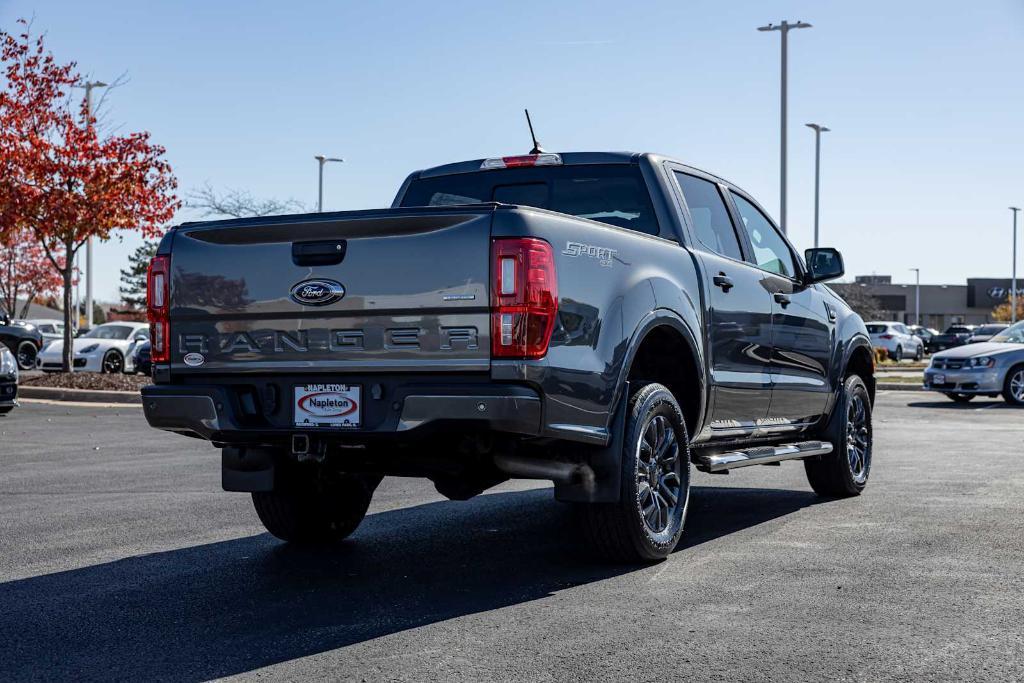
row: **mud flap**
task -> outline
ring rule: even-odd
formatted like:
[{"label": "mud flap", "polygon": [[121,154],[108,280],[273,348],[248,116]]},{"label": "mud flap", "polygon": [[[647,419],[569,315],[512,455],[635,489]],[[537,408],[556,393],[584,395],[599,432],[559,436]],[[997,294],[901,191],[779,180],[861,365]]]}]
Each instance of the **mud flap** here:
[{"label": "mud flap", "polygon": [[268,492],[274,490],[275,469],[274,464],[274,450],[268,448],[252,447],[238,447],[231,446],[222,448],[222,487],[225,491],[240,492]]},{"label": "mud flap", "polygon": [[626,411],[630,394],[630,384],[626,382],[618,405],[611,422],[611,437],[608,444],[601,448],[589,448],[583,451],[582,463],[588,465],[593,474],[592,478],[562,484],[555,482],[555,496],[557,500],[565,502],[592,503],[618,503],[621,496],[621,486],[623,445],[626,426]]}]

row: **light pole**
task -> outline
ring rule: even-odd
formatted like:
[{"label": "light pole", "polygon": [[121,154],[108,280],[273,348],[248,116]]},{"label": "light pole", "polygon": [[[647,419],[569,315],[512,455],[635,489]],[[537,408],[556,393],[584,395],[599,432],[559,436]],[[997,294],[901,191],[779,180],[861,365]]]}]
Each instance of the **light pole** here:
[{"label": "light pole", "polygon": [[1009,207],[1013,215],[1012,266],[1011,295],[1011,324],[1017,323],[1017,279],[1016,275],[1017,261],[1017,214],[1021,209],[1018,207]]},{"label": "light pole", "polygon": [[920,309],[920,268],[909,268],[916,273],[915,303],[915,325],[920,326],[921,324]]},{"label": "light pole", "polygon": [[819,218],[820,196],[820,147],[821,133],[830,131],[829,127],[814,123],[804,124],[815,131],[815,189],[814,212],[814,247],[818,249],[819,243]]},{"label": "light pole", "polygon": [[322,155],[316,155],[314,158],[318,161],[319,169],[318,196],[318,205],[317,212],[323,212],[323,181],[324,165],[328,162],[344,162],[344,158],[333,158]]},{"label": "light pole", "polygon": [[811,24],[799,21],[792,25],[785,20],[777,25],[770,24],[758,28],[757,31],[779,31],[781,35],[781,139],[780,166],[780,223],[783,233],[787,233],[787,108],[787,82],[788,32],[793,29],[811,28]]},{"label": "light pole", "polygon": [[[91,329],[93,324],[93,241],[91,236],[87,238],[86,249],[86,327]],[[85,90],[85,102],[87,119],[86,126],[91,125],[92,111],[92,89],[97,88],[107,87],[108,84],[100,81],[88,81],[82,86]]]}]

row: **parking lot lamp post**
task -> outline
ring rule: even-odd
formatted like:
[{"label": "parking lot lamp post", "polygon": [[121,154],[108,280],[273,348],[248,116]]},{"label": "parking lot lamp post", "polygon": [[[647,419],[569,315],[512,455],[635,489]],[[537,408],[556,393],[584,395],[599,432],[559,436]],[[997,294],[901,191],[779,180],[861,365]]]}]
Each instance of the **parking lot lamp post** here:
[{"label": "parking lot lamp post", "polygon": [[819,219],[820,197],[820,148],[821,133],[830,131],[829,127],[814,123],[807,123],[805,125],[815,131],[815,184],[814,217],[814,247],[818,249],[819,243]]},{"label": "parking lot lamp post", "polygon": [[919,326],[921,325],[920,306],[920,268],[911,268],[910,270],[916,272],[915,302],[915,325]]},{"label": "parking lot lamp post", "polygon": [[318,161],[319,169],[318,192],[318,199],[317,212],[323,212],[323,183],[324,165],[328,162],[344,162],[344,158],[332,158],[321,155],[316,155],[314,158]]},{"label": "parking lot lamp post", "polygon": [[785,20],[777,25],[769,24],[756,29],[763,32],[779,31],[781,35],[781,126],[780,181],[780,226],[784,235],[787,231],[787,127],[787,72],[788,50],[788,32],[792,29],[810,28],[811,24],[800,21],[792,24]]},{"label": "parking lot lamp post", "polygon": [[1009,207],[1012,212],[1013,218],[1012,262],[1011,299],[1011,324],[1017,323],[1017,279],[1016,275],[1017,261],[1017,214],[1021,209],[1018,207]]},{"label": "parking lot lamp post", "polygon": [[[90,329],[93,327],[93,237],[87,237],[86,248],[86,309],[85,313],[86,317],[86,327]],[[92,89],[107,87],[109,84],[99,81],[88,81],[81,86],[85,91],[85,101],[86,115],[91,119],[93,114],[92,99]],[[86,125],[91,125],[88,121]]]}]

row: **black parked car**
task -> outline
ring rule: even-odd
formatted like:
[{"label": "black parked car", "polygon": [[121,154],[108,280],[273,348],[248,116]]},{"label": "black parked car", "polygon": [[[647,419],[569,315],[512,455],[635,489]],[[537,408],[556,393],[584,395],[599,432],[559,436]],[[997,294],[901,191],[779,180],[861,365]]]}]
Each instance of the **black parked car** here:
[{"label": "black parked car", "polygon": [[23,322],[12,322],[8,315],[4,314],[0,316],[0,341],[14,354],[18,367],[23,370],[35,369],[37,356],[43,345],[43,337],[40,331],[32,324]]},{"label": "black parked car", "polygon": [[968,338],[975,332],[976,326],[972,325],[956,324],[950,326],[941,334],[933,336],[927,345],[927,352],[934,353],[950,348],[961,346],[967,343]]},{"label": "black parked car", "polygon": [[139,373],[147,375],[151,375],[152,366],[151,359],[151,346],[149,340],[138,343],[130,353],[130,360],[125,364],[125,373]]}]

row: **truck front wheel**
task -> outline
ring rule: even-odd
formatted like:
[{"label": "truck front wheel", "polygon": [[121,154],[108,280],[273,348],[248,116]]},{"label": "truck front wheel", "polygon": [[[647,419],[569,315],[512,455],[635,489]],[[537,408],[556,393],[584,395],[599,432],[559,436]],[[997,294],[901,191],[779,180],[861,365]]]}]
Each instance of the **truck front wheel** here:
[{"label": "truck front wheel", "polygon": [[834,447],[832,452],[817,459],[804,460],[808,481],[815,492],[822,497],[846,497],[859,495],[866,486],[871,469],[873,442],[872,419],[872,406],[869,394],[862,378],[856,375],[849,375],[845,380],[838,400],[824,436]]},{"label": "truck front wheel", "polygon": [[381,480],[380,476],[341,474],[328,479],[307,477],[293,480],[273,491],[252,493],[252,499],[256,512],[267,531],[279,539],[294,543],[323,543],[343,540],[354,532],[364,518],[374,491]]},{"label": "truck front wheel", "polygon": [[629,400],[622,458],[621,496],[618,503],[587,504],[581,507],[584,532],[591,545],[602,555],[612,560],[629,562],[661,560],[668,556],[676,546],[682,534],[689,501],[690,473],[690,455],[687,430],[680,407],[670,391],[661,384],[651,383],[642,386]]}]

